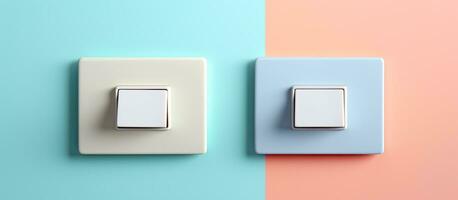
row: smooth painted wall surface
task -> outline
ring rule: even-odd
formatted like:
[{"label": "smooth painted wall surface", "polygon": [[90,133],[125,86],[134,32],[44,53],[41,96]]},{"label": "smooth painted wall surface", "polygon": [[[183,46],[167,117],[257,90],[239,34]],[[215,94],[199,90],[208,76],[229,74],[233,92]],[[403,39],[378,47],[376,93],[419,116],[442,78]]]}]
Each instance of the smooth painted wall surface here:
[{"label": "smooth painted wall surface", "polygon": [[[360,0],[336,1],[267,0],[265,17],[263,1],[148,1],[144,0],[124,1],[82,1],[64,2],[55,0],[33,1],[10,1],[2,0],[0,5],[0,82],[2,89],[0,96],[0,199],[265,199],[284,199],[456,199],[458,179],[457,145],[458,99],[456,82],[458,42],[458,7],[453,0],[364,1]],[[264,42],[268,56],[380,56],[385,58],[385,154],[373,156],[267,156],[265,172],[263,157],[253,155],[253,92],[252,67],[255,58],[264,54]],[[77,59],[82,56],[203,56],[209,60],[208,77],[208,154],[200,156],[80,156],[77,152]]]},{"label": "smooth painted wall surface", "polygon": [[452,0],[435,1],[431,0],[412,0],[400,1],[392,0],[376,1],[354,0],[343,1],[283,0],[266,0],[266,56],[339,56],[381,56],[385,61],[385,154],[370,156],[266,156],[266,195],[268,200],[293,199],[372,199],[458,199],[458,161],[455,157],[458,153],[458,117],[458,87],[456,75],[458,74],[458,4]]},{"label": "smooth painted wall surface", "polygon": [[[4,1],[0,2],[0,84],[3,88],[0,94],[0,199],[203,199],[264,199],[264,156],[254,155],[252,132],[252,69],[255,58],[264,55],[264,1],[259,0],[253,1],[181,1],[175,0],[149,1],[145,0],[123,1],[91,1],[87,0],[71,1],[45,0],[41,1]],[[77,153],[77,60],[83,56],[161,57],[184,56],[200,56],[208,58],[208,154],[191,156],[82,156]]]}]

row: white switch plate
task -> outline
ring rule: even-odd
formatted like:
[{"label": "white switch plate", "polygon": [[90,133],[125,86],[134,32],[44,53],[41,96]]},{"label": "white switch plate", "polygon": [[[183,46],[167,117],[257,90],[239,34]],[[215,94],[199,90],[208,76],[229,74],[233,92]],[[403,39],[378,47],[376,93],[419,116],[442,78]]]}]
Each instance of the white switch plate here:
[{"label": "white switch plate", "polygon": [[[79,150],[81,154],[201,154],[206,152],[206,60],[202,58],[81,58],[79,62],[79,128],[78,132],[79,144]],[[116,116],[115,87],[120,86],[168,86],[174,98],[170,98],[170,122],[171,128],[164,130],[141,129],[129,130],[117,130],[116,125]]]},{"label": "white switch plate", "polygon": [[294,86],[291,93],[292,117],[292,125],[293,129],[341,129],[346,128],[346,101],[347,103],[346,87],[342,86]]},{"label": "white switch plate", "polygon": [[153,129],[158,130],[170,128],[170,92],[171,94],[170,88],[163,86],[119,86],[115,88],[116,121],[116,126],[118,130],[137,129]]}]

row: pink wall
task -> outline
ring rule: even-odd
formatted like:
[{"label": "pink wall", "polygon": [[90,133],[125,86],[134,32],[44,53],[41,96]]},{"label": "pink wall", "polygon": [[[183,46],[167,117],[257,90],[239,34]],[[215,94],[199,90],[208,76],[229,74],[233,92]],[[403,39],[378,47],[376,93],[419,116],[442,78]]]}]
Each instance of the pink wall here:
[{"label": "pink wall", "polygon": [[315,0],[267,0],[267,42],[267,56],[375,56],[385,58],[385,151],[383,155],[366,156],[267,156],[267,199],[441,199],[458,199],[458,29],[458,2],[454,0],[386,0],[382,1],[352,0],[343,1]]}]

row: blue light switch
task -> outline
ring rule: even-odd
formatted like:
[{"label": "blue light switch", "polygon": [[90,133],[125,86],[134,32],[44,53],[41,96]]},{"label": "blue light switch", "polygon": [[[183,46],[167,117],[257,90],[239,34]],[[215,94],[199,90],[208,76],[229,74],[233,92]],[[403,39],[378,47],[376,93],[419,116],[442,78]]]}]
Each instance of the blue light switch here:
[{"label": "blue light switch", "polygon": [[255,98],[255,134],[256,152],[260,154],[378,154],[384,152],[383,119],[383,59],[379,58],[258,58],[256,63]]}]

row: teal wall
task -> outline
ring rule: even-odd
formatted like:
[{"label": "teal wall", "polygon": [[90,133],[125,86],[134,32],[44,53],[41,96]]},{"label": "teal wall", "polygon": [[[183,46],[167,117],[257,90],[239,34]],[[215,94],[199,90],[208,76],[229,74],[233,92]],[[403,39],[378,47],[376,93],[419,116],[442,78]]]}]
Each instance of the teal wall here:
[{"label": "teal wall", "polygon": [[[264,29],[264,1],[229,0],[225,1],[134,0],[130,1],[110,1],[84,0],[72,1],[50,0],[33,1],[15,0],[0,0],[0,84],[2,88],[0,95],[0,199],[220,199],[264,199],[265,175],[264,158],[253,153],[253,76],[252,66],[256,57],[264,55],[265,40]],[[77,59],[83,56],[151,56],[202,56],[208,58],[208,153],[204,155],[188,156],[81,156],[77,151]]]}]

